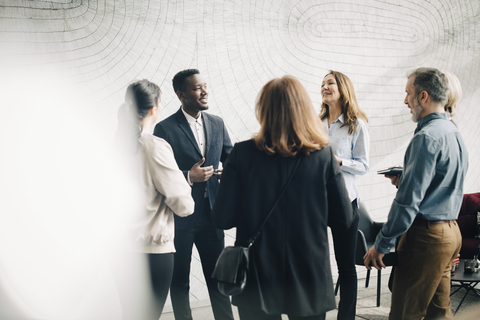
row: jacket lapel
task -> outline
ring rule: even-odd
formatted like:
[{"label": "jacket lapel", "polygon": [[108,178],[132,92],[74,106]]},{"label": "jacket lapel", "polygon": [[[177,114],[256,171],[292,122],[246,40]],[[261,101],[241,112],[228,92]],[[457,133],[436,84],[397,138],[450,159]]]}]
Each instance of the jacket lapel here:
[{"label": "jacket lapel", "polygon": [[197,152],[201,157],[201,152],[198,146],[197,142],[195,138],[188,122],[180,107],[178,113],[177,111],[177,116],[178,124],[180,128],[185,134],[188,138]]}]

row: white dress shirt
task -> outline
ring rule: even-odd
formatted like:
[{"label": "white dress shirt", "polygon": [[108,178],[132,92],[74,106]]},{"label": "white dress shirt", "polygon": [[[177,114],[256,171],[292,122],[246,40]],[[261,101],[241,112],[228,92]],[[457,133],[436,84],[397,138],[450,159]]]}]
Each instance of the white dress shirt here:
[{"label": "white dress shirt", "polygon": [[[198,118],[193,117],[184,111],[183,106],[181,109],[186,118],[187,122],[188,122],[190,127],[197,142],[199,148],[203,157],[205,156],[206,144],[206,136],[204,128],[203,119],[202,121],[201,111]],[[190,186],[194,185],[193,184],[190,179],[190,169],[187,175],[187,180]],[[204,198],[208,197],[208,192],[206,187]]]},{"label": "white dress shirt", "polygon": [[199,148],[201,152],[202,156],[205,156],[205,142],[206,140],[204,127],[202,118],[200,113],[199,117],[196,119],[184,111],[183,107],[182,106],[182,111],[185,116],[187,121],[189,124],[195,138],[197,142]]}]

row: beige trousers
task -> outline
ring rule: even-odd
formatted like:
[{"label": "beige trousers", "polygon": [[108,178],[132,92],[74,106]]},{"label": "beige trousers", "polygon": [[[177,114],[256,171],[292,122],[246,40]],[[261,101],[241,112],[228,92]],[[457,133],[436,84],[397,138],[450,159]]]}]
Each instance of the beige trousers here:
[{"label": "beige trousers", "polygon": [[426,222],[412,225],[409,230],[400,237],[398,245],[398,264],[396,268],[393,283],[392,300],[389,320],[412,320],[444,318],[453,318],[450,306],[450,287],[451,263],[460,251],[461,245],[461,236],[456,220],[444,223],[434,223]]}]

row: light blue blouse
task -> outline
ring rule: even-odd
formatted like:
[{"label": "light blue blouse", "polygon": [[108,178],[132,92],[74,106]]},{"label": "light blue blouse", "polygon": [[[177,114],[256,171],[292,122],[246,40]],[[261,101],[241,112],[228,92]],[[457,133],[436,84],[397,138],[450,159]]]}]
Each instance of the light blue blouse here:
[{"label": "light blue blouse", "polygon": [[341,167],[346,187],[350,201],[357,199],[359,200],[359,195],[356,184],[356,175],[363,175],[369,171],[369,137],[367,123],[361,119],[357,119],[357,129],[355,133],[351,134],[348,133],[348,125],[341,127],[344,122],[344,117],[343,113],[340,117],[331,123],[330,127],[328,127],[328,120],[326,117],[323,121],[328,133],[330,140],[329,144],[332,148],[335,155],[342,159],[342,165]]}]

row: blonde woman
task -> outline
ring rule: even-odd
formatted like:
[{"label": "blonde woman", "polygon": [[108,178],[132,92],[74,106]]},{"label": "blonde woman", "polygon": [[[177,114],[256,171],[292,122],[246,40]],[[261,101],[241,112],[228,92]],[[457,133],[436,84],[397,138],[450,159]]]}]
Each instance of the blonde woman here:
[{"label": "blonde woman", "polygon": [[449,93],[448,92],[447,102],[445,106],[445,111],[450,113],[450,116],[453,117],[456,113],[457,104],[461,99],[463,95],[463,93],[461,85],[459,80],[454,74],[447,72],[444,73],[448,81]]},{"label": "blonde woman", "polygon": [[236,244],[245,246],[272,207],[296,164],[300,161],[291,181],[272,214],[267,221],[260,235],[250,250],[250,267],[245,291],[232,297],[232,303],[238,307],[240,319],[245,320],[265,319],[280,320],[282,314],[287,314],[290,319],[325,319],[325,312],[335,308],[333,288],[328,251],[327,226],[345,231],[352,223],[352,212],[340,168],[328,143],[328,138],[322,127],[304,87],[294,77],[285,76],[269,81],[261,90],[256,105],[256,115],[261,127],[253,139],[237,143],[227,159],[212,214],[214,225],[225,230],[236,226]]},{"label": "blonde woman", "polygon": [[340,299],[337,319],[355,319],[357,294],[357,277],[355,263],[355,251],[359,219],[358,215],[359,201],[359,195],[356,184],[356,175],[363,175],[368,172],[369,152],[369,137],[367,125],[367,115],[360,109],[356,98],[352,81],[345,74],[335,71],[330,71],[324,78],[321,86],[322,102],[321,111],[319,116],[327,130],[335,157],[341,169],[354,215],[354,222],[346,232],[332,229],[332,233],[334,241],[335,256],[339,273],[340,289]]}]

